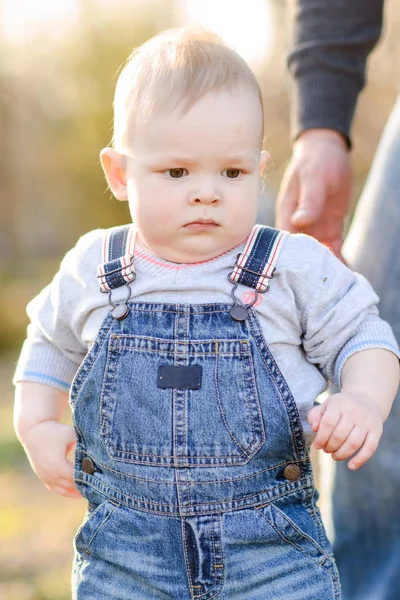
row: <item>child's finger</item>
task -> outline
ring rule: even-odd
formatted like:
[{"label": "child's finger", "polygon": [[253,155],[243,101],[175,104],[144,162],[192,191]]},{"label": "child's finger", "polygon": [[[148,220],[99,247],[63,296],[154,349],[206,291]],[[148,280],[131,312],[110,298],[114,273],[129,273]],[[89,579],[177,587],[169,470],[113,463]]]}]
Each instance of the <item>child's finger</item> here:
[{"label": "child's finger", "polygon": [[381,434],[372,433],[368,433],[365,439],[362,447],[358,453],[349,461],[348,466],[349,469],[353,470],[357,469],[367,462],[375,452],[378,446]]},{"label": "child's finger", "polygon": [[72,464],[66,459],[59,465],[58,465],[53,469],[48,469],[45,471],[36,471],[41,480],[47,485],[53,486],[61,481],[67,481],[69,486],[74,485],[74,469]]},{"label": "child's finger", "polygon": [[329,404],[323,414],[320,422],[317,435],[314,442],[314,446],[316,449],[320,449],[324,448],[332,432],[335,428],[340,420],[341,416],[341,412],[332,404]]},{"label": "child's finger", "polygon": [[60,493],[59,490],[63,490],[77,497],[81,497],[81,495],[78,491],[76,487],[73,479],[61,477],[58,477],[46,482],[46,487],[52,491],[56,491],[56,493]]},{"label": "child's finger", "polygon": [[76,437],[74,428],[70,426],[68,426],[68,436],[67,434],[65,438],[66,446],[66,456],[68,456],[75,447],[76,445]]},{"label": "child's finger", "polygon": [[65,478],[61,478],[59,481],[59,482],[62,486],[67,487],[71,489],[76,489],[75,485],[74,480],[67,479]]},{"label": "child's finger", "polygon": [[354,426],[353,422],[341,416],[341,417],[337,425],[332,432],[324,447],[324,451],[328,453],[332,453],[337,451],[341,448],[344,443],[348,438]]},{"label": "child's finger", "polygon": [[58,480],[63,479],[67,480],[70,484],[74,482],[74,467],[71,462],[67,459],[64,459],[64,460],[59,466],[57,470],[57,478]]},{"label": "child's finger", "polygon": [[78,498],[82,496],[72,491],[70,491],[62,486],[53,486],[52,488],[51,486],[51,491],[59,495],[70,498]]},{"label": "child's finger", "polygon": [[323,404],[321,405],[317,405],[312,408],[309,412],[307,416],[308,421],[313,431],[315,432],[317,431],[323,414],[326,408]]},{"label": "child's finger", "polygon": [[355,452],[361,448],[366,438],[367,431],[364,427],[359,427],[355,425],[351,430],[347,438],[340,447],[332,454],[332,458],[336,460],[343,460],[355,454]]}]

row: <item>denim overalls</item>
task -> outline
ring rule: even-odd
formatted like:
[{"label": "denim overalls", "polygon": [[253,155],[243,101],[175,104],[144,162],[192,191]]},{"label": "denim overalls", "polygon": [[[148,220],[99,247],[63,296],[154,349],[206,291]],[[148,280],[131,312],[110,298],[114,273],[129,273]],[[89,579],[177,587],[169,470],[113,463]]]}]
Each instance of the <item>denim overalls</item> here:
[{"label": "denim overalls", "polygon": [[[76,552],[73,573],[73,599],[78,600],[309,600],[337,600],[341,597],[336,567],[315,504],[312,471],[296,405],[261,333],[254,308],[240,305],[233,294],[238,282],[265,292],[285,234],[273,229],[256,226],[231,275],[233,304],[174,304],[130,302],[129,297],[134,288],[133,256],[128,227],[110,229],[105,244],[105,263],[99,271],[103,291],[109,290],[113,309],[103,322],[96,341],[83,362],[71,387],[71,402],[77,438],[75,470],[77,488],[89,502],[88,513],[74,540]],[[111,292],[122,285],[127,292],[123,301],[116,302]]]}]

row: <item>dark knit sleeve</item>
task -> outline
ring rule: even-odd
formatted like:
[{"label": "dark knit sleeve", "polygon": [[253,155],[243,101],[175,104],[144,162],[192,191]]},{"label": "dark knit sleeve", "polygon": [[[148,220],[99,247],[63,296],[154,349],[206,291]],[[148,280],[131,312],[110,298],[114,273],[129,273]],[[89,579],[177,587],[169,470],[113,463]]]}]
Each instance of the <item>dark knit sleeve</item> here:
[{"label": "dark knit sleeve", "polygon": [[342,133],[350,143],[350,130],[358,95],[365,83],[365,72],[367,56],[377,42],[381,34],[383,13],[383,0],[295,0],[293,48],[288,57],[288,67],[294,79],[294,87],[292,97],[292,133],[294,140],[303,130],[318,127],[334,129]]}]

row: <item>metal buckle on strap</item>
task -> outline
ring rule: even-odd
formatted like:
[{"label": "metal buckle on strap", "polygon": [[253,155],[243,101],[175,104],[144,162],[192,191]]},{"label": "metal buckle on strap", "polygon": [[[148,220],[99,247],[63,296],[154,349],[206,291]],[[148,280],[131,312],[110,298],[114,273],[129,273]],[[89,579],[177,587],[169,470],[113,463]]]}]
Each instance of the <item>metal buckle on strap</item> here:
[{"label": "metal buckle on strap", "polygon": [[[262,278],[269,280],[273,278],[273,272],[270,276],[250,269],[244,266],[239,265],[238,263],[241,257],[245,257],[247,256],[239,253],[237,256],[236,262],[232,273],[236,268],[239,272],[240,277],[240,271],[243,271],[249,273],[256,276],[258,280]],[[261,289],[257,290],[260,293],[264,293],[268,291],[269,287],[269,281],[261,285]]]},{"label": "metal buckle on strap", "polygon": [[[233,284],[234,287],[231,291],[231,296],[234,304],[230,310],[230,313],[233,319],[240,322],[244,321],[247,317],[247,309],[254,305],[257,302],[259,293],[265,293],[269,290],[269,280],[272,279],[273,275],[269,276],[252,270],[242,266],[238,265],[239,258],[245,255],[242,254],[238,254],[234,268],[227,276],[229,282]],[[261,278],[266,278],[268,282],[261,284],[260,289],[253,288],[254,290],[254,298],[251,303],[243,304],[236,298],[235,293],[238,287],[239,283],[231,278],[235,269],[244,271],[256,276],[258,280]]]},{"label": "metal buckle on strap", "polygon": [[235,266],[238,270],[241,270],[254,275],[258,277],[256,278],[262,278],[260,277],[271,279],[272,277],[273,276],[268,276],[262,273],[255,271],[252,270],[244,266],[239,265],[238,262],[241,257],[246,255],[240,254],[238,254],[237,257],[236,261]]},{"label": "metal buckle on strap", "polygon": [[[104,289],[100,285],[100,293],[108,293],[108,301],[112,308],[111,315],[118,320],[123,320],[128,315],[129,311],[127,304],[131,296],[131,289],[130,285],[136,278],[136,272],[132,269],[128,271],[130,280],[124,284],[128,291],[127,295],[123,300],[119,299],[117,302],[113,301],[112,294],[114,288]],[[97,278],[107,281],[108,276],[122,271],[128,269],[133,266],[134,258],[133,253],[128,255],[124,255],[129,257],[129,261],[126,265],[122,265],[114,270],[98,275]]]},{"label": "metal buckle on strap", "polygon": [[[129,269],[129,267],[133,266],[134,259],[134,255],[132,254],[128,254],[130,255],[124,255],[130,258],[128,264],[119,267],[111,271],[106,272],[102,274],[97,275],[98,280],[99,279],[107,279],[108,276],[119,272],[125,269]],[[134,270],[130,270],[130,273],[133,277],[132,281],[134,281],[136,277],[136,273]],[[106,290],[100,290],[104,292]]]}]

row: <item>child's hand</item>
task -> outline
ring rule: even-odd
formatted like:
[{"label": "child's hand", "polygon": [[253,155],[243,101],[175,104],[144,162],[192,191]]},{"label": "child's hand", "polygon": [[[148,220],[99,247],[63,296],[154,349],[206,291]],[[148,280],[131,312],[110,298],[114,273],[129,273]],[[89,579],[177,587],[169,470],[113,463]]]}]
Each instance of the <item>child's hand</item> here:
[{"label": "child's hand", "polygon": [[60,495],[72,498],[79,498],[82,497],[74,485],[73,466],[67,457],[75,445],[75,435],[73,427],[60,423],[55,420],[46,420],[30,427],[25,433],[22,441],[31,464],[32,468],[48,489]]},{"label": "child's hand", "polygon": [[374,453],[377,447],[383,431],[383,418],[378,404],[371,398],[362,394],[345,393],[341,392],[333,395],[320,405],[313,407],[308,415],[308,420],[313,430],[317,434],[313,444],[316,449],[322,449],[327,453],[332,453],[332,458],[336,460],[343,460],[355,454],[349,462],[348,467],[354,470],[362,466]]}]

